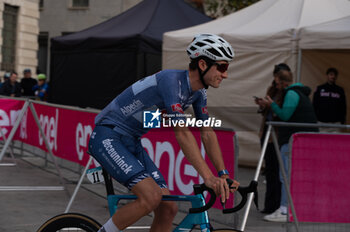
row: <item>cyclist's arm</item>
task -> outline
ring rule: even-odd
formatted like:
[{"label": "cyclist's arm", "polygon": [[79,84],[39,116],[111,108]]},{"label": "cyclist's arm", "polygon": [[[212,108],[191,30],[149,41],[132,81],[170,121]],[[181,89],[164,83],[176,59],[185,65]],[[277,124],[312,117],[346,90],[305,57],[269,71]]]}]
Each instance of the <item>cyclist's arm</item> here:
[{"label": "cyclist's arm", "polygon": [[[201,137],[206,152],[217,171],[218,172],[223,170],[226,169],[221,150],[216,134],[212,128],[210,127],[202,127],[201,129],[200,127]],[[239,186],[239,182],[235,180],[233,180],[233,182],[232,187],[236,187],[237,188]],[[226,174],[225,174],[220,177],[224,179],[229,178],[230,178],[230,176]],[[232,189],[230,191],[234,193],[235,189]]]},{"label": "cyclist's arm", "polygon": [[189,129],[185,127],[181,127],[177,126],[178,127],[174,127],[175,136],[186,158],[203,178],[206,185],[214,190],[216,194],[221,196],[221,201],[225,203],[225,200],[229,198],[229,190],[228,186],[226,182],[223,178],[219,178],[213,175],[213,174],[206,163],[201,154],[195,138],[192,133]]},{"label": "cyclist's arm", "polygon": [[186,158],[203,178],[205,180],[210,178],[214,176],[202,156],[200,151],[196,140],[189,128],[185,127],[176,126],[172,129],[174,129],[175,135],[178,142]]},{"label": "cyclist's arm", "polygon": [[200,128],[201,138],[206,152],[217,171],[218,172],[225,169],[225,165],[223,159],[222,153],[218,142],[217,137],[214,131],[211,127],[202,127]]}]

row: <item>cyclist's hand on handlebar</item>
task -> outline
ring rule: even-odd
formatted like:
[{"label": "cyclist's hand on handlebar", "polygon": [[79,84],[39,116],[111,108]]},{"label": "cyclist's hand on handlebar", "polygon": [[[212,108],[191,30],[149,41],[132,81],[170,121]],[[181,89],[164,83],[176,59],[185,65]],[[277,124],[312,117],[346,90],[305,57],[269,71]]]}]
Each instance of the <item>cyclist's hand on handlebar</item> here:
[{"label": "cyclist's hand on handlebar", "polygon": [[229,199],[230,190],[228,185],[226,181],[226,179],[218,177],[213,176],[205,180],[204,181],[206,186],[214,190],[214,191],[216,195],[221,197],[221,202],[225,202],[228,198]]},{"label": "cyclist's hand on handlebar", "polygon": [[225,179],[225,181],[226,179],[229,185],[230,192],[233,193],[237,190],[240,184],[240,183],[235,180],[231,179],[230,179],[229,175],[222,175],[221,178]]}]

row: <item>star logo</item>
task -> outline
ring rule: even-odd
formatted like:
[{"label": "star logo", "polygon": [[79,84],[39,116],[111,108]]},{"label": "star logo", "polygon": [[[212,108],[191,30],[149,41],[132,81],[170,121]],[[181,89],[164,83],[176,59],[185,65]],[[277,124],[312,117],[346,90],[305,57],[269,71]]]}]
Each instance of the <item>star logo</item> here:
[{"label": "star logo", "polygon": [[163,113],[161,113],[158,108],[156,111],[144,111],[143,114],[143,128],[160,128],[161,117],[159,116]]},{"label": "star logo", "polygon": [[151,120],[152,121],[156,119],[158,119],[158,118],[162,113],[159,112],[159,109],[157,109],[157,111],[153,113],[151,113],[153,116]]}]

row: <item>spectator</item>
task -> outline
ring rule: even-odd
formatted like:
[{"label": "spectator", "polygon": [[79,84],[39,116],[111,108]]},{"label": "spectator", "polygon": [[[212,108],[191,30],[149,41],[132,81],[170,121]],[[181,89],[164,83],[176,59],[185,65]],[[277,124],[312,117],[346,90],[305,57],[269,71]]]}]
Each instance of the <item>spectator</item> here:
[{"label": "spectator", "polygon": [[48,84],[46,82],[46,75],[44,74],[39,74],[37,78],[38,78],[38,84],[33,87],[33,92],[34,90],[35,94],[37,100],[46,101],[47,99],[48,92],[49,88]]},{"label": "spectator", "polygon": [[[269,96],[262,100],[265,104],[270,106],[273,112],[277,115],[279,119],[286,122],[309,123],[316,123],[317,119],[311,102],[308,96],[311,92],[310,88],[300,83],[292,84],[293,78],[292,73],[287,70],[280,70],[275,77],[276,87],[283,91],[282,98],[282,108]],[[318,128],[311,128],[286,126],[278,128],[278,140],[280,148],[281,157],[283,161],[283,166],[287,174],[288,172],[289,144],[290,137],[294,133],[304,131],[318,131]],[[273,213],[265,216],[264,220],[276,222],[287,222],[287,195],[285,187],[285,183],[280,170],[281,192],[281,198],[280,207]]]},{"label": "spectator", "polygon": [[18,76],[16,72],[12,71],[10,74],[9,80],[4,82],[0,90],[0,94],[3,95],[14,97],[20,97],[21,95],[21,89],[20,84],[17,80]]},{"label": "spectator", "polygon": [[33,89],[34,86],[37,85],[37,80],[31,77],[32,74],[30,69],[24,69],[23,73],[23,77],[20,82],[22,90],[22,96],[35,96]]},{"label": "spectator", "polygon": [[[277,157],[275,149],[271,137],[267,145],[265,154],[264,158],[265,162],[265,168],[264,172],[266,180],[266,190],[264,204],[264,209],[260,212],[270,214],[272,213],[280,207],[281,191],[281,183],[279,177],[279,166]],[[276,120],[276,117],[273,113],[271,109],[268,105],[264,105],[261,98],[256,98],[255,101],[259,106],[259,113],[262,113],[263,117],[262,123],[260,131],[261,145],[262,146],[265,139],[267,128],[266,122],[269,121]],[[280,107],[281,105],[282,92],[276,87],[276,83],[274,79],[271,85],[267,91],[267,95],[271,97]],[[275,78],[277,74],[280,70],[285,70],[290,71],[289,66],[283,63],[274,66],[273,75]]]},{"label": "spectator", "polygon": [[0,91],[2,86],[7,80],[8,82],[10,75],[10,73],[9,72],[5,72],[4,77],[4,78],[3,82],[0,82]]},{"label": "spectator", "polygon": [[[335,68],[329,68],[326,73],[327,77],[327,82],[324,84],[318,86],[314,94],[313,99],[313,104],[318,121],[322,123],[345,124],[346,120],[346,102],[345,93],[342,87],[338,86],[336,82],[338,75],[338,70]],[[341,130],[337,128],[319,128],[323,132],[338,132]]]}]

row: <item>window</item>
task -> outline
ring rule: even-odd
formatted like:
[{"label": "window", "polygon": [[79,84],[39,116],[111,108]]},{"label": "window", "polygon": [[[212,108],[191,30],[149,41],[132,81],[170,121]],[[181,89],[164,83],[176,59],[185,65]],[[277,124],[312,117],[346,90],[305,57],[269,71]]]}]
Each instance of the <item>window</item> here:
[{"label": "window", "polygon": [[37,73],[47,73],[48,54],[49,44],[49,36],[48,32],[40,32],[39,36],[38,37],[39,50],[38,51],[38,62]]},{"label": "window", "polygon": [[3,37],[2,52],[2,58],[1,69],[3,70],[10,71],[15,69],[15,64],[16,44],[16,40],[17,36],[16,35],[17,27],[18,7],[5,4],[4,10],[3,13],[3,26],[2,33]]},{"label": "window", "polygon": [[89,0],[72,0],[72,8],[85,8],[89,7]]},{"label": "window", "polygon": [[39,3],[39,8],[41,11],[44,7],[44,0],[40,0]]}]

